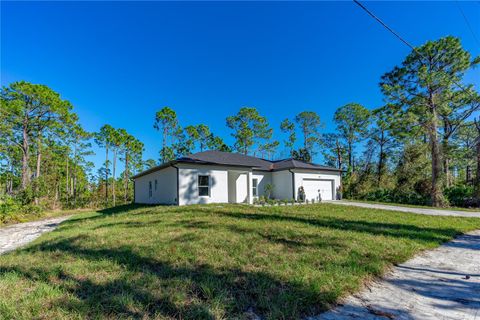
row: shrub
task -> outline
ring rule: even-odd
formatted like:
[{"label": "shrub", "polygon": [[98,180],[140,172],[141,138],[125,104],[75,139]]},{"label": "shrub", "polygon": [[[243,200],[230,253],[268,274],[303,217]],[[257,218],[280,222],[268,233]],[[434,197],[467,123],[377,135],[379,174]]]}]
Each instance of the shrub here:
[{"label": "shrub", "polygon": [[19,198],[10,196],[2,196],[0,199],[0,222],[5,222],[17,220],[22,216],[27,215],[40,215],[45,209],[41,206],[30,204],[22,204],[23,198]]},{"label": "shrub", "polygon": [[422,195],[418,193],[414,190],[406,191],[398,190],[382,189],[379,189],[369,192],[357,197],[357,199],[363,200],[383,202],[392,203],[399,203],[417,205],[426,205],[430,202],[428,196]]},{"label": "shrub", "polygon": [[7,196],[3,196],[5,197],[0,198],[0,221],[5,221],[10,219],[21,212],[21,203],[13,198],[14,197]]},{"label": "shrub", "polygon": [[460,185],[458,186],[450,187],[445,190],[445,196],[448,200],[451,205],[456,206],[462,207],[467,206],[472,203],[472,199],[474,198],[474,190],[473,186],[470,186]]},{"label": "shrub", "polygon": [[28,215],[39,215],[41,214],[43,210],[41,206],[31,204],[22,207],[22,213]]},{"label": "shrub", "polygon": [[264,192],[266,196],[267,199],[270,199],[273,192],[274,188],[273,184],[269,184],[271,183],[264,185]]},{"label": "shrub", "polygon": [[264,196],[260,196],[258,199],[258,203],[263,206],[264,205],[265,205],[266,200]]}]

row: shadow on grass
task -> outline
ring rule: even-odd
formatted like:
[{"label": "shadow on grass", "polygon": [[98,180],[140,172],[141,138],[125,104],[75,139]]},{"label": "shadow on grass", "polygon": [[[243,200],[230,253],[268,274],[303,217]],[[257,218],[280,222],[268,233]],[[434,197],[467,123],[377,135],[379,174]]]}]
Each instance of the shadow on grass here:
[{"label": "shadow on grass", "polygon": [[[405,238],[425,242],[442,243],[461,233],[457,229],[445,227],[421,227],[411,224],[383,222],[347,219],[336,217],[318,215],[306,216],[292,215],[288,213],[280,213],[264,212],[257,210],[253,213],[249,211],[214,210],[210,207],[207,212],[227,219],[207,221],[194,219],[205,218],[201,215],[169,221],[163,218],[146,221],[117,221],[96,225],[90,229],[94,230],[115,227],[127,228],[150,227],[163,223],[165,227],[174,227],[188,229],[193,231],[214,229],[233,232],[239,234],[256,234],[266,240],[284,245],[291,248],[311,246],[322,247],[326,241],[322,241],[321,230],[316,238],[307,239],[302,233],[297,239],[295,234],[288,236],[270,232],[265,233],[261,225],[268,225],[272,222],[279,223],[275,226],[280,230],[292,223],[305,225],[313,227],[337,230],[358,232],[367,234],[397,238]],[[143,208],[152,208],[151,210],[141,211],[134,215],[162,214],[190,212],[196,210],[203,211],[202,209],[193,207],[187,209],[176,207],[172,207],[160,213],[150,206],[140,205],[129,205],[128,208],[112,208],[104,213],[108,215],[123,213]],[[237,225],[237,221],[252,221],[252,227],[241,227]],[[73,219],[65,223],[73,225],[62,228],[72,228],[77,220]],[[103,215],[88,217],[79,219],[97,219],[103,217]],[[335,246],[342,250],[342,245],[339,241]],[[262,222],[262,224],[255,223],[257,221]]]},{"label": "shadow on grass", "polygon": [[[129,204],[125,205],[121,205],[109,208],[98,210],[95,215],[86,216],[74,217],[66,221],[62,225],[62,230],[73,228],[75,223],[85,221],[92,221],[106,218],[112,216],[128,214],[143,215],[154,214],[159,212],[155,209],[160,206],[163,207],[168,207],[166,206],[157,205],[139,204]],[[174,210],[168,210],[174,212],[177,207],[170,207]],[[140,210],[144,208],[146,210]],[[140,222],[139,224],[136,226],[140,226]]]},{"label": "shadow on grass", "polygon": [[97,211],[100,213],[107,216],[109,215],[113,215],[123,213],[128,213],[131,211],[143,208],[150,208],[155,207],[158,205],[138,204],[124,204],[126,205],[121,205],[113,207],[102,209]]},{"label": "shadow on grass", "polygon": [[330,303],[334,303],[338,297],[338,291],[332,290],[323,292],[305,284],[277,279],[264,272],[246,271],[234,268],[215,269],[207,265],[177,266],[139,254],[128,247],[92,249],[84,247],[80,244],[88,240],[89,236],[79,236],[74,238],[62,239],[53,242],[40,244],[23,250],[30,253],[51,254],[67,259],[73,257],[93,262],[106,261],[122,266],[120,275],[110,280],[100,279],[92,280],[86,275],[75,275],[60,267],[27,267],[11,266],[0,268],[0,275],[11,271],[28,280],[39,282],[59,288],[75,298],[63,298],[59,301],[50,303],[50,305],[89,318],[116,317],[148,318],[169,317],[180,319],[213,319],[217,317],[212,310],[222,309],[227,318],[245,318],[248,310],[272,319],[290,319],[316,314],[327,309]]},{"label": "shadow on grass", "polygon": [[257,221],[284,222],[305,224],[316,227],[358,232],[391,237],[406,238],[428,242],[434,242],[441,243],[446,241],[461,233],[453,228],[442,228],[420,227],[409,224],[393,223],[371,222],[363,220],[355,220],[327,217],[320,217],[310,218],[288,215],[284,215],[268,213],[254,213],[232,212],[216,211],[217,214],[236,219],[243,219]]}]

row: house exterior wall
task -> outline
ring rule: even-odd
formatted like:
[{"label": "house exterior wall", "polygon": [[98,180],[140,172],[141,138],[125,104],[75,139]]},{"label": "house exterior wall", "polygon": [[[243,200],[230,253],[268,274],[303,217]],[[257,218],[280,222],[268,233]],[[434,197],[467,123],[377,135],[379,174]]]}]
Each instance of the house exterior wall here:
[{"label": "house exterior wall", "polygon": [[[228,203],[232,196],[229,196],[229,188],[231,191],[231,185],[229,186],[228,174],[229,170],[244,170],[245,173],[249,169],[240,169],[232,167],[191,164],[177,164],[179,171],[179,205],[194,204],[223,203]],[[199,196],[198,191],[198,175],[206,175],[210,176],[210,191],[209,196]],[[246,178],[237,180],[236,185],[237,188],[243,188],[247,193]]]},{"label": "house exterior wall", "polygon": [[248,194],[247,185],[248,181],[248,177],[247,173],[242,173],[237,176],[236,182],[235,180],[236,190],[236,199],[235,203],[243,203],[247,201]]},{"label": "house exterior wall", "polygon": [[265,185],[270,184],[272,184],[272,172],[254,171],[252,173],[252,180],[257,179],[258,180],[258,184],[257,189],[258,194],[257,198],[261,196],[265,196]]},{"label": "house exterior wall", "polygon": [[228,202],[231,203],[237,203],[236,191],[237,185],[236,181],[240,173],[229,171],[227,175],[228,179]]},{"label": "house exterior wall", "polygon": [[241,172],[232,171],[228,171],[228,203],[242,203],[246,202],[248,194],[247,189],[247,180],[248,178],[247,173]]},{"label": "house exterior wall", "polygon": [[314,179],[329,180],[333,180],[333,200],[337,199],[337,191],[336,189],[340,186],[341,180],[340,176],[340,172],[329,171],[311,170],[304,170],[295,169],[291,170],[295,173],[295,199],[298,199],[298,191],[299,187],[303,185],[303,179]]},{"label": "house exterior wall", "polygon": [[281,170],[283,171],[272,172],[272,182],[274,187],[273,192],[273,198],[280,199],[293,199],[292,192],[293,194],[292,179],[292,173],[287,170]]},{"label": "house exterior wall", "polygon": [[[148,204],[176,204],[177,200],[177,176],[176,169],[172,167],[167,167],[162,169],[140,177],[135,179],[135,203]],[[152,194],[150,197],[149,186],[150,181],[152,185]],[[157,182],[157,189],[155,189],[155,179]]]},{"label": "house exterior wall", "polygon": [[[258,179],[258,196],[265,196],[265,185],[272,184],[273,188],[272,198],[279,199],[298,199],[298,188],[303,185],[303,179],[316,179],[332,181],[333,185],[333,199],[337,198],[337,188],[341,185],[340,172],[292,169],[273,172],[251,171],[247,168],[179,163],[174,167],[167,167],[135,179],[135,202],[147,204],[177,204],[181,205],[192,204],[225,203],[251,203],[252,198],[252,179]],[[199,196],[198,187],[198,175],[206,175],[210,176],[209,196]],[[152,182],[152,195],[149,194],[149,182]],[[178,166],[178,203],[177,200],[177,170]],[[294,185],[292,180],[292,171],[294,175]],[[158,183],[155,190],[155,179]],[[295,186],[295,191],[293,196],[293,187]]]}]

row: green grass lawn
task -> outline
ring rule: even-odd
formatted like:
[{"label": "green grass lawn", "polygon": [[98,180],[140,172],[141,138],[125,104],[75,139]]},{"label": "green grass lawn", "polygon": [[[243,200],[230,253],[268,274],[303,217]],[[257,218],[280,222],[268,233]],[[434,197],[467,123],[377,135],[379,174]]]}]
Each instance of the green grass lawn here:
[{"label": "green grass lawn", "polygon": [[433,248],[463,232],[480,228],[480,218],[437,217],[325,204],[303,206],[271,207],[260,208],[238,205],[221,205],[174,207],[123,207],[97,212],[80,214],[65,223],[57,230],[41,237],[26,248],[0,256],[0,319],[59,319],[110,318],[201,319],[246,318],[246,311],[250,310],[267,319],[290,319],[317,314],[327,309],[341,297],[359,289],[362,283],[382,274],[390,266],[408,259],[421,250]]}]

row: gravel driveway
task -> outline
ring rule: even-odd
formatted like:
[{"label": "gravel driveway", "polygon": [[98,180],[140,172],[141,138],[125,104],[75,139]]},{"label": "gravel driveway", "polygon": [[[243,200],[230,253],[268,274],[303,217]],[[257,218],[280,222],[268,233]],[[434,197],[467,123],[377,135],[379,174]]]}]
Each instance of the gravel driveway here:
[{"label": "gravel driveway", "polygon": [[336,320],[341,319],[470,319],[480,319],[480,230],[459,237],[454,240],[443,245],[436,249],[419,255],[403,264],[397,266],[381,280],[374,282],[360,292],[348,298],[335,309],[310,319]]},{"label": "gravel driveway", "polygon": [[480,217],[480,211],[463,211],[453,210],[433,209],[423,208],[407,207],[391,205],[377,204],[359,202],[349,201],[328,201],[328,203],[343,205],[360,207],[367,208],[389,210],[405,212],[428,215],[448,216],[471,217]]},{"label": "gravel driveway", "polygon": [[36,239],[42,234],[53,230],[62,222],[68,219],[71,216],[63,216],[60,217],[25,223],[20,223],[0,228],[0,254],[13,250],[26,244]]}]

